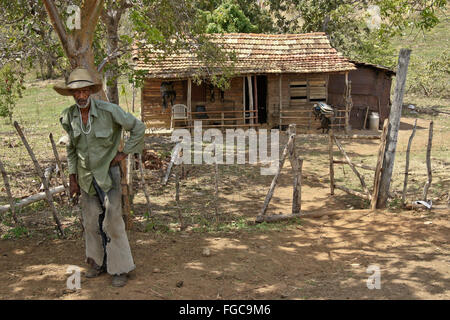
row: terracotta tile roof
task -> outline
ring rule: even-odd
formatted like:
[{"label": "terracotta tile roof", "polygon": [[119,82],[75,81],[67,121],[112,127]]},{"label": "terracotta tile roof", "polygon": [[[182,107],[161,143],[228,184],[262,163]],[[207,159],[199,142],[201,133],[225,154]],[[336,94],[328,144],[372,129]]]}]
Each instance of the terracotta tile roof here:
[{"label": "terracotta tile roof", "polygon": [[368,67],[386,72],[386,74],[390,75],[396,75],[396,74],[395,70],[393,70],[385,66],[358,61],[354,60],[349,60],[350,62],[354,64],[358,67],[363,66]]},{"label": "terracotta tile roof", "polygon": [[[228,52],[235,52],[237,60],[234,66],[236,73],[244,74],[265,73],[314,73],[348,71],[356,69],[354,65],[345,58],[332,47],[325,33],[291,34],[278,34],[274,35],[260,34],[228,33],[230,34],[222,34],[211,35],[212,41],[222,47]],[[187,51],[166,57],[162,60],[158,60],[156,53],[146,59],[153,63],[146,63],[140,57],[140,52],[134,51],[134,59],[136,64],[135,68],[139,70],[148,70],[148,78],[186,78],[202,72],[203,67],[193,54]],[[215,71],[220,73],[220,69]]]}]

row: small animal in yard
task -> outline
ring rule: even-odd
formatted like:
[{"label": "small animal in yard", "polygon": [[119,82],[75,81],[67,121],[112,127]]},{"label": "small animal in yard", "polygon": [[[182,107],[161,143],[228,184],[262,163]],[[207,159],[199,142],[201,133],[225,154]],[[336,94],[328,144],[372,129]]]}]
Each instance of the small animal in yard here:
[{"label": "small animal in yard", "polygon": [[319,106],[315,104],[313,108],[313,112],[315,117],[313,118],[316,120],[321,118],[320,106],[319,108]]},{"label": "small animal in yard", "polygon": [[326,129],[328,134],[330,126],[332,120],[334,116],[334,109],[330,106],[323,102],[319,102],[313,106],[313,112],[315,116],[315,120],[319,119],[321,124],[319,128],[316,129],[318,130],[322,129],[322,133],[324,133]]},{"label": "small animal in yard", "polygon": [[326,133],[328,133],[330,128],[331,120],[323,115],[320,115],[321,125],[317,130],[323,129],[322,130],[322,132],[323,134],[326,128]]}]

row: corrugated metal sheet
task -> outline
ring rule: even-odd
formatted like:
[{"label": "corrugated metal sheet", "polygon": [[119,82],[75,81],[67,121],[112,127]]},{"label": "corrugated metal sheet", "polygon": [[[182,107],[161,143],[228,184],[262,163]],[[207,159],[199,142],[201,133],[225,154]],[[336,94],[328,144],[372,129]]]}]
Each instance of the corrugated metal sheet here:
[{"label": "corrugated metal sheet", "polygon": [[[279,34],[275,35],[263,34],[251,34],[231,33],[220,35],[211,35],[211,41],[221,47],[226,51],[236,53],[237,60],[234,65],[234,71],[241,74],[274,73],[312,73],[337,72],[355,70],[355,66],[334,49],[331,45],[325,33],[291,34]],[[201,74],[204,67],[191,52],[185,51],[161,59],[157,59],[158,51],[144,59],[141,52],[135,50],[134,57],[137,70],[148,70],[148,78],[169,79],[190,77],[196,74]],[[214,71],[220,73],[220,67]],[[145,62],[144,60],[151,61],[151,63]]]}]

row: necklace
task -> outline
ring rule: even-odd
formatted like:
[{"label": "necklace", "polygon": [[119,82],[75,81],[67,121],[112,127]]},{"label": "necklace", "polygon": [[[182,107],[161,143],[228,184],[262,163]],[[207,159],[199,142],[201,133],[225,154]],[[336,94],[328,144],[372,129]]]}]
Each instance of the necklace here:
[{"label": "necklace", "polygon": [[91,131],[92,126],[91,125],[90,115],[90,111],[89,109],[88,116],[88,123],[86,127],[86,128],[89,127],[89,128],[86,133],[83,128],[83,124],[81,112],[80,108],[79,107],[80,120],[80,124],[82,132],[86,135],[88,135]]}]

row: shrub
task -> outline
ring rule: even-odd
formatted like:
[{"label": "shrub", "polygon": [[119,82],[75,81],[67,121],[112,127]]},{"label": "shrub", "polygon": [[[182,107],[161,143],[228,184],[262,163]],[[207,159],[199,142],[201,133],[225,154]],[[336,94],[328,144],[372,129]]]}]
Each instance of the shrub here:
[{"label": "shrub", "polygon": [[10,67],[9,65],[5,65],[0,71],[0,116],[5,118],[8,117],[10,122],[12,122],[12,117],[15,106],[18,99],[22,97],[22,90],[24,90],[23,81],[24,74],[20,72],[17,72]]},{"label": "shrub", "polygon": [[427,97],[437,97],[448,98],[448,83],[450,71],[450,54],[446,51],[435,57],[427,60],[417,58],[411,59],[410,74],[408,74],[408,86],[407,84],[408,93],[423,94]]}]

